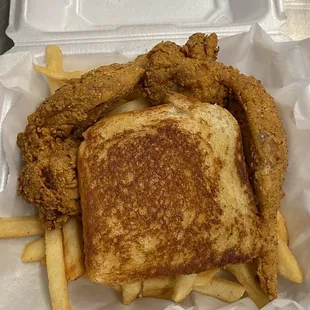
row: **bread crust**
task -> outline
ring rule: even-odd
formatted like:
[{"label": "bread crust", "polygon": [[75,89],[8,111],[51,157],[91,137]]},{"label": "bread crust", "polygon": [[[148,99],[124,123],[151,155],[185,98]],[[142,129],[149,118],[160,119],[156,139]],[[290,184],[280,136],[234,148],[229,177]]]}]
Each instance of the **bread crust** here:
[{"label": "bread crust", "polygon": [[140,111],[126,113],[103,119],[85,132],[84,141],[79,148],[78,161],[79,186],[81,198],[84,234],[86,265],[88,276],[92,281],[112,285],[116,285],[144,280],[152,277],[195,273],[232,263],[246,262],[258,256],[261,246],[254,199],[245,168],[239,127],[236,121],[228,111],[218,106],[194,102],[181,95],[171,94],[167,104]]}]

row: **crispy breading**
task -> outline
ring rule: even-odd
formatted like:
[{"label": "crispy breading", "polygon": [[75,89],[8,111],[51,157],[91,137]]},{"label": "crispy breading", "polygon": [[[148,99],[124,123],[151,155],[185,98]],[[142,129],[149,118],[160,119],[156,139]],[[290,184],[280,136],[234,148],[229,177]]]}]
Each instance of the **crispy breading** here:
[{"label": "crispy breading", "polygon": [[[227,88],[217,81],[217,76],[213,69],[213,66],[209,66],[214,61],[205,62],[190,58],[195,56],[205,59],[210,59],[207,56],[203,57],[201,45],[185,45],[186,49],[179,46],[172,42],[167,42],[157,44],[148,54],[148,59],[145,76],[142,82],[142,86],[145,96],[155,104],[161,104],[164,100],[167,91],[174,91],[192,97],[196,98],[203,102],[215,103],[224,107],[228,94]],[[197,52],[198,46],[201,46],[200,53]]]},{"label": "crispy breading", "polygon": [[209,34],[211,35],[206,35],[202,33],[195,33],[189,37],[189,39],[186,43],[181,49],[182,53],[187,57],[202,60],[216,60],[219,49],[218,44],[218,39],[216,34],[215,33]]},{"label": "crispy breading", "polygon": [[149,60],[142,86],[146,97],[158,103],[164,102],[167,91],[176,91],[205,102],[216,103],[227,106],[228,100],[232,92],[243,111],[249,131],[243,134],[245,149],[245,155],[255,193],[258,199],[258,211],[261,218],[261,226],[263,235],[265,239],[265,253],[258,262],[258,273],[263,289],[273,297],[277,297],[277,249],[276,218],[283,192],[282,187],[287,164],[287,142],[280,116],[273,99],[266,91],[259,81],[252,77],[248,77],[242,74],[236,69],[224,65],[218,62],[201,57],[201,53],[196,53],[197,48],[193,48],[193,52],[189,55],[197,58],[187,58],[181,53],[182,48],[171,42],[165,42],[155,47],[148,55]]},{"label": "crispy breading", "polygon": [[41,220],[46,228],[51,229],[60,226],[72,216],[80,213],[79,197],[76,164],[77,149],[82,140],[82,132],[114,108],[121,99],[129,95],[137,84],[143,73],[144,58],[140,57],[137,61],[123,65],[119,64],[104,66],[89,72],[80,78],[71,81],[60,89],[52,96],[46,99],[28,119],[28,124],[24,132],[19,134],[17,138],[17,143],[23,154],[24,165],[19,176],[18,185],[18,192],[24,199],[38,207]]},{"label": "crispy breading", "polygon": [[283,189],[284,175],[288,164],[286,136],[283,127],[278,110],[273,99],[266,91],[259,81],[252,77],[247,77],[231,67],[226,69],[222,64],[219,64],[220,79],[224,85],[230,88],[234,93],[246,116],[248,128],[250,133],[245,132],[243,138],[248,146],[248,150],[245,153],[252,182],[258,201],[258,210],[261,217],[261,227],[264,238],[265,252],[258,260],[258,274],[262,288],[276,299],[277,293],[277,217],[277,213],[280,207],[280,201],[284,194]]}]

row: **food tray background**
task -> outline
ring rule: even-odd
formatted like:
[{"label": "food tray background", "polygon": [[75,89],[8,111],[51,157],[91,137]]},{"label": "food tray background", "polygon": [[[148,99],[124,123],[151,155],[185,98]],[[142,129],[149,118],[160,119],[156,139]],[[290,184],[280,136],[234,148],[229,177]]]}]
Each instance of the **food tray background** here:
[{"label": "food tray background", "polygon": [[[44,63],[44,49],[46,44],[56,44],[60,45],[65,55],[65,68],[70,69],[87,69],[92,68],[94,64],[105,64],[116,60],[121,62],[138,54],[146,51],[161,40],[172,40],[180,44],[184,42],[189,35],[197,31],[206,32],[217,32],[222,37],[233,35],[248,30],[253,23],[259,23],[272,38],[277,41],[285,41],[289,39],[279,33],[279,27],[286,21],[281,0],[271,0],[257,1],[253,0],[245,1],[241,0],[198,2],[192,1],[194,7],[187,7],[190,12],[191,19],[184,19],[185,11],[176,13],[172,22],[166,17],[175,13],[182,1],[167,1],[167,13],[158,17],[160,11],[156,3],[149,1],[144,2],[151,13],[145,17],[141,11],[138,17],[131,16],[130,23],[120,24],[121,19],[114,20],[116,14],[120,14],[124,19],[131,14],[136,14],[137,10],[128,8],[124,11],[118,10],[129,1],[119,0],[88,1],[84,0],[54,0],[52,5],[46,0],[11,0],[10,24],[7,33],[15,42],[15,46],[6,56],[21,54],[33,55],[34,61],[40,63]],[[90,291],[85,279],[74,284],[74,302],[84,308],[91,307],[86,303],[91,301],[91,305],[100,303],[104,290],[99,286],[93,286]],[[3,260],[2,263],[11,267],[0,276],[9,278],[20,264],[20,253],[27,240],[3,240],[2,247],[15,255],[7,255],[7,261]],[[32,299],[45,295],[40,302],[48,307],[48,294],[46,286],[47,280],[43,271],[41,277],[34,277],[27,291],[20,292],[23,296],[29,292],[29,298],[22,301],[25,309],[31,309]],[[0,84],[1,111],[0,116],[0,136],[2,140],[2,126],[4,118],[11,107],[18,101],[19,95],[18,90],[9,90]],[[9,173],[6,163],[1,140],[0,167],[1,171],[0,180],[0,191],[5,187]],[[18,215],[21,210],[25,210],[26,203],[20,199],[14,208],[0,215]],[[111,305],[117,303],[113,310],[125,308],[118,303],[118,298],[112,290],[104,301]],[[20,299],[14,285],[8,286],[4,285],[1,290],[15,299]],[[143,299],[134,304],[135,309],[144,309],[149,308],[149,300]],[[32,275],[33,269],[31,265],[23,266],[24,273]],[[11,64],[0,68],[0,76],[10,70]],[[25,63],[31,65],[32,56],[23,58]],[[39,289],[37,296],[31,295],[33,286]],[[111,10],[111,16],[102,11],[108,6]],[[23,103],[31,105],[31,97]],[[152,21],[152,14],[157,16],[156,22]],[[162,8],[166,9],[162,1],[158,1]],[[244,309],[249,309],[252,304],[245,305]],[[195,13],[195,9],[200,19],[195,19]],[[131,1],[137,6],[140,1]],[[11,78],[21,79],[15,74]],[[102,22],[99,18],[101,15],[105,17]],[[202,297],[193,294],[197,300]],[[199,12],[204,7],[204,15]],[[28,215],[33,211],[30,207],[28,211]],[[47,95],[47,87],[40,83],[39,85],[46,88]],[[306,215],[298,209],[299,214]],[[99,6],[104,2],[106,7]],[[29,89],[29,95],[34,90]],[[301,252],[300,246],[296,250]],[[23,279],[16,276],[19,281]],[[44,19],[44,24],[39,23]],[[18,282],[15,287],[20,287]],[[159,301],[163,304],[167,301]],[[301,217],[306,220],[306,216]],[[296,220],[292,217],[291,221]]]}]

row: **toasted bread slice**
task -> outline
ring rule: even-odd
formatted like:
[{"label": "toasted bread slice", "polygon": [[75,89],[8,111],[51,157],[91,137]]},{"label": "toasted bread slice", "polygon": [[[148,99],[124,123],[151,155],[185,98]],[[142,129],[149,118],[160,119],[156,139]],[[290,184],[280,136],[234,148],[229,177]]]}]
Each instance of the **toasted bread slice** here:
[{"label": "toasted bread slice", "polygon": [[100,121],[84,133],[85,140],[79,148],[78,163],[78,171],[82,210],[87,274],[92,281],[113,285],[136,282],[154,277],[196,273],[231,263],[245,262],[257,256],[260,246],[260,239],[253,195],[248,179],[244,162],[240,132],[237,122],[227,110],[218,106],[192,101],[181,95],[171,94],[167,104],[140,111],[131,112],[109,117]]}]

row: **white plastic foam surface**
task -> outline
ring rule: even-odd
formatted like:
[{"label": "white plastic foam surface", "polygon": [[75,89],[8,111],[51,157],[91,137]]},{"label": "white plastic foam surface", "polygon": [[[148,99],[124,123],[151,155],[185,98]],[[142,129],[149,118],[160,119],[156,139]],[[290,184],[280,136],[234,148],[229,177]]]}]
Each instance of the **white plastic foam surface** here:
[{"label": "white plastic foam surface", "polygon": [[130,42],[134,42],[136,52],[142,52],[142,47],[147,48],[153,45],[153,40],[172,39],[185,39],[190,34],[197,31],[206,32],[217,32],[220,37],[234,34],[248,30],[253,23],[259,23],[267,33],[277,40],[283,40],[288,39],[280,34],[279,29],[285,20],[285,16],[281,0],[211,0],[207,1],[201,0],[190,1],[182,0],[146,0],[142,2],[138,0],[54,0],[52,6],[50,0],[11,0],[10,23],[6,33],[15,41],[15,46],[12,51],[17,51],[33,49],[57,42],[58,44],[71,45],[67,52],[76,53],[80,48],[78,44],[87,42],[90,50],[95,50],[99,52],[121,52],[125,50],[132,52],[128,46]]},{"label": "white plastic foam surface", "polygon": [[[279,299],[270,303],[264,309],[273,310],[278,309],[289,310],[293,309],[306,310],[310,307],[310,201],[310,117],[309,113],[310,95],[310,39],[298,42],[275,42],[256,24],[249,32],[221,39],[219,43],[220,47],[219,61],[238,67],[243,73],[255,75],[275,98],[282,117],[289,144],[289,165],[286,177],[285,187],[286,195],[282,201],[281,209],[287,221],[290,237],[290,246],[297,258],[305,277],[304,284],[295,284],[285,280],[279,279]],[[4,103],[6,118],[2,125],[3,142],[10,175],[8,179],[6,172],[2,183],[7,186],[0,194],[0,216],[23,215],[33,214],[34,210],[16,195],[16,180],[20,166],[20,154],[16,144],[16,134],[23,130],[27,122],[26,118],[48,94],[48,88],[44,78],[32,70],[32,62],[43,64],[44,60],[42,56],[33,51],[8,54],[0,57],[0,97]],[[23,264],[20,259],[23,247],[32,238],[0,240],[1,263],[0,268],[0,309],[50,309],[45,269],[38,264]],[[90,282],[85,279],[80,279],[69,284],[73,309],[78,310],[86,309],[117,310],[127,309],[138,310],[146,309],[153,310],[181,310],[185,309],[206,310],[223,309],[233,310],[257,309],[252,301],[247,297],[230,305],[219,300],[193,292],[184,302],[178,305],[169,301],[145,298],[135,301],[131,306],[123,306],[120,302],[120,296],[111,289]],[[84,54],[67,54],[65,58],[65,67],[69,70],[80,69],[85,70],[116,61],[125,62],[129,55],[93,53],[89,51]]]}]

